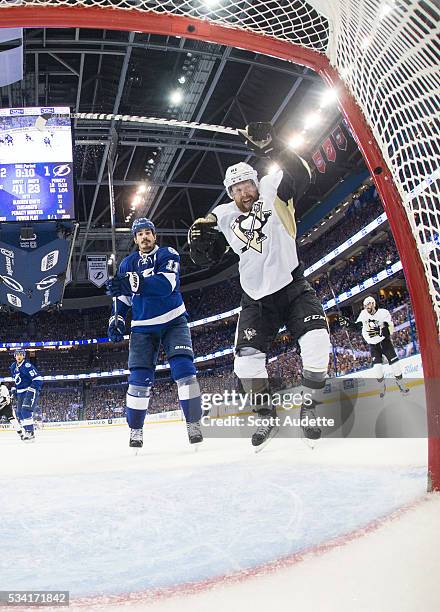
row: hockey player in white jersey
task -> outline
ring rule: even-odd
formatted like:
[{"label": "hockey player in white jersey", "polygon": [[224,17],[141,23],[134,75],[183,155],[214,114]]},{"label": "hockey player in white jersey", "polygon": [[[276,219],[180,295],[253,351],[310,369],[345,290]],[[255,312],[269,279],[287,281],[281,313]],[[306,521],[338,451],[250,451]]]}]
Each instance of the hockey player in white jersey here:
[{"label": "hockey player in white jersey", "polygon": [[156,243],[156,232],[154,224],[144,217],[134,221],[132,228],[133,239],[139,250],[127,256],[120,264],[118,274],[107,282],[108,294],[114,297],[108,332],[111,342],[122,342],[125,331],[125,319],[130,306],[132,310],[132,316],[128,366],[130,371],[126,401],[127,422],[130,428],[130,446],[136,448],[143,447],[143,427],[150,400],[150,390],[154,381],[155,369],[161,344],[165,351],[170,367],[172,377],[177,384],[179,401],[186,420],[189,442],[194,445],[203,441],[200,423],[202,414],[200,390],[197,380],[191,339],[185,306],[180,291],[180,257],[176,250],[170,247],[159,247]]},{"label": "hockey player in white jersey", "polygon": [[22,437],[23,433],[22,427],[16,418],[12,406],[12,402],[10,394],[8,387],[4,384],[0,384],[0,418],[3,416],[8,420],[9,424],[13,427],[20,437]]},{"label": "hockey player in white jersey", "polygon": [[[312,395],[313,404],[303,402],[300,417],[315,418],[314,407],[320,402],[328,367],[330,344],[327,321],[322,307],[313,289],[304,277],[304,269],[298,258],[296,243],[296,214],[302,215],[305,211],[297,203],[309,186],[311,177],[310,169],[304,160],[277,140],[270,123],[253,123],[241,132],[249,148],[259,155],[268,157],[278,165],[278,169],[258,180],[257,173],[248,163],[241,162],[227,168],[224,183],[231,202],[217,206],[206,218],[196,219],[188,233],[192,260],[199,265],[208,265],[217,261],[229,245],[239,256],[240,283],[243,291],[236,333],[234,369],[245,392],[257,392],[267,397],[269,388],[268,373],[266,367],[267,352],[280,327],[286,325],[300,349],[303,364],[302,377],[303,392]],[[252,436],[252,444],[257,447],[267,442],[276,432],[276,427],[266,418]],[[321,430],[313,425],[302,428],[306,438],[316,439],[321,436]],[[270,405],[256,407],[260,416],[276,416],[275,409]]]},{"label": "hockey player in white jersey", "polygon": [[349,319],[345,317],[339,317],[339,323],[344,327],[360,330],[365,341],[369,346],[372,359],[374,377],[377,379],[381,387],[380,397],[383,398],[386,392],[386,385],[384,377],[383,361],[383,357],[386,357],[390,365],[397,384],[400,390],[403,394],[407,394],[410,390],[404,385],[403,378],[402,367],[391,340],[394,328],[390,312],[386,308],[376,308],[376,300],[371,296],[367,296],[363,302],[363,307],[355,323],[350,323]]}]

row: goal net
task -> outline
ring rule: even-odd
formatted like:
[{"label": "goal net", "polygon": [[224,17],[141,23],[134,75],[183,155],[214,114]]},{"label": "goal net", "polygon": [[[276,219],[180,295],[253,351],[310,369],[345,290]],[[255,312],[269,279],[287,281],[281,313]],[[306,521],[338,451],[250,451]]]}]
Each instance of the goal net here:
[{"label": "goal net", "polygon": [[438,382],[440,378],[440,115],[439,109],[440,75],[440,8],[437,0],[253,0],[0,0],[0,26],[5,27],[78,27],[115,29],[187,37],[233,46],[274,56],[308,66],[318,72],[327,84],[337,87],[340,110],[347,119],[381,196],[401,258],[410,292],[419,333],[428,403],[431,437],[429,443],[430,473],[434,488],[440,489],[440,392]]}]

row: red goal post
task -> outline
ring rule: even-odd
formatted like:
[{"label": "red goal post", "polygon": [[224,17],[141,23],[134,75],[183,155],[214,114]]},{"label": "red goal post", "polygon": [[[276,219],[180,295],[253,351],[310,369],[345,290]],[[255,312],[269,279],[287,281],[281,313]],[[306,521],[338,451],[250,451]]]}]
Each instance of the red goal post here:
[{"label": "red goal post", "polygon": [[192,0],[0,0],[0,26],[6,28],[18,27],[97,28],[140,32],[184,37],[236,47],[276,57],[309,67],[320,74],[326,84],[337,89],[339,107],[349,124],[381,197],[401,259],[413,306],[420,341],[428,410],[429,438],[429,489],[440,491],[440,162],[438,94],[440,90],[440,10],[437,0],[297,0],[221,0],[217,1]]}]

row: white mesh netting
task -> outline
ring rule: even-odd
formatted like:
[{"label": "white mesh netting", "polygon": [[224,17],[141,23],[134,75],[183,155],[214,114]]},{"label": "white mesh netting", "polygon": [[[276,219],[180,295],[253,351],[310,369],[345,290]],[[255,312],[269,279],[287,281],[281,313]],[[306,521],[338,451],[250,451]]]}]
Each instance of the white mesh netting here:
[{"label": "white mesh netting", "polygon": [[0,9],[11,5],[109,7],[201,18],[213,23],[251,31],[294,43],[326,54],[360,107],[390,170],[403,202],[423,263],[440,336],[440,170],[440,110],[440,46],[440,9],[438,0],[296,0],[158,0],[0,0]]}]

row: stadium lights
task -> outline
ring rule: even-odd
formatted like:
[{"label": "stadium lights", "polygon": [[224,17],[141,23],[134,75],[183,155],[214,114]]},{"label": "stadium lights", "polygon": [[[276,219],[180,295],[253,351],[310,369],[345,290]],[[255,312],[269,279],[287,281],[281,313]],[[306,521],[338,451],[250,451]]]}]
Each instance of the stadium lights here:
[{"label": "stadium lights", "polygon": [[143,183],[138,187],[137,192],[139,194],[143,194],[147,191],[147,187],[145,183]]},{"label": "stadium lights", "polygon": [[183,75],[178,78],[178,83],[180,84],[184,84],[186,81],[186,77]]},{"label": "stadium lights", "polygon": [[174,105],[178,105],[182,102],[183,98],[183,95],[181,90],[179,89],[171,93],[170,98],[170,102]]},{"label": "stadium lights", "polygon": [[316,127],[320,122],[321,119],[318,113],[314,112],[316,113],[312,113],[307,116],[304,122],[304,128],[305,130]]},{"label": "stadium lights", "polygon": [[304,136],[301,134],[296,134],[290,139],[288,143],[289,147],[293,149],[297,149],[301,147],[304,144],[305,140]]},{"label": "stadium lights", "polygon": [[329,89],[326,89],[323,94],[321,100],[320,108],[324,108],[337,101],[337,93],[338,95],[337,89],[333,88]]},{"label": "stadium lights", "polygon": [[153,165],[154,163],[154,158],[149,158],[147,162],[149,165]]}]

